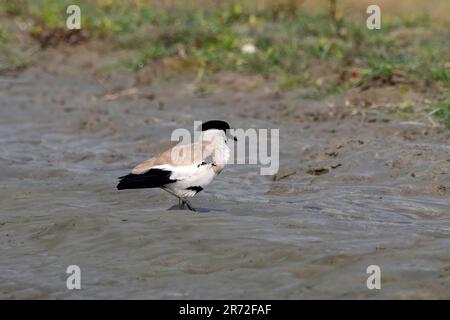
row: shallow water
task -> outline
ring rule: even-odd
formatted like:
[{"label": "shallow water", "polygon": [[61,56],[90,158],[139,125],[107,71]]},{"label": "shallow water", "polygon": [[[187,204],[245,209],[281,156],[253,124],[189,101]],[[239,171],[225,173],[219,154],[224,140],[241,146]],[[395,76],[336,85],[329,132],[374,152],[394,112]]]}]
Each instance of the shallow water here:
[{"label": "shallow water", "polygon": [[[166,101],[164,108],[157,108],[157,102],[131,98],[107,102],[101,99],[104,89],[92,80],[74,77],[60,77],[47,74],[38,69],[30,69],[19,76],[29,85],[0,84],[0,165],[2,169],[0,231],[0,298],[152,298],[251,298],[286,299],[335,298],[450,298],[450,199],[445,190],[441,193],[436,188],[449,182],[449,155],[448,140],[436,139],[422,143],[404,141],[375,129],[352,130],[354,123],[342,124],[346,129],[331,136],[323,132],[330,124],[320,124],[315,128],[290,122],[276,123],[260,118],[243,118],[227,106],[213,106],[214,98],[203,99],[157,87],[151,89]],[[172,130],[181,126],[191,129],[193,119],[225,118],[238,127],[280,128],[281,167],[297,171],[294,175],[278,181],[260,175],[258,166],[231,165],[203,192],[191,201],[201,212],[166,210],[177,202],[161,190],[115,191],[117,177],[127,172],[133,165],[166,147]],[[82,274],[82,290],[67,291],[65,269],[72,264],[80,266]],[[382,290],[368,290],[366,268],[373,264],[381,266]],[[339,163],[343,165],[324,175],[316,176],[305,173],[307,168]],[[336,158],[320,158],[320,154],[331,149],[340,151]],[[364,143],[352,142],[350,138],[362,139]]]}]

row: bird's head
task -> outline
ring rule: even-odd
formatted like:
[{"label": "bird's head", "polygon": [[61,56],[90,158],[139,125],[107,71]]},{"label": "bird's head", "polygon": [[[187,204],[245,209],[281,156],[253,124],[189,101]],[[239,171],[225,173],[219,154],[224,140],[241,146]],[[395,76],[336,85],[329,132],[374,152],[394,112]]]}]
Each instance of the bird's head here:
[{"label": "bird's head", "polygon": [[212,140],[217,138],[218,137],[222,137],[226,142],[228,138],[234,139],[234,141],[238,141],[236,137],[231,135],[229,131],[230,130],[230,126],[227,122],[220,120],[212,120],[205,122],[201,125],[199,129],[202,133],[202,140],[207,140],[212,141]]}]

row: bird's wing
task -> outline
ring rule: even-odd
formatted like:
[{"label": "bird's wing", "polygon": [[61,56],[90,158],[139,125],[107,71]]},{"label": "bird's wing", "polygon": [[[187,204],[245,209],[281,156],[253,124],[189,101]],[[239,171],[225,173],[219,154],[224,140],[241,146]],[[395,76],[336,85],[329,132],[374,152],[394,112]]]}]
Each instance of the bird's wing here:
[{"label": "bird's wing", "polygon": [[118,183],[117,188],[118,190],[129,189],[152,188],[160,187],[178,181],[171,178],[172,172],[167,170],[159,169],[151,169],[141,174],[135,174],[131,173],[125,176],[120,177],[119,185]]},{"label": "bird's wing", "polygon": [[200,164],[208,157],[213,155],[214,152],[213,148],[210,148],[210,143],[206,142],[199,142],[194,144],[182,145],[178,145],[164,152],[158,156],[149,159],[136,166],[132,171],[133,174],[142,174],[154,167],[170,166],[171,167],[182,167]]}]

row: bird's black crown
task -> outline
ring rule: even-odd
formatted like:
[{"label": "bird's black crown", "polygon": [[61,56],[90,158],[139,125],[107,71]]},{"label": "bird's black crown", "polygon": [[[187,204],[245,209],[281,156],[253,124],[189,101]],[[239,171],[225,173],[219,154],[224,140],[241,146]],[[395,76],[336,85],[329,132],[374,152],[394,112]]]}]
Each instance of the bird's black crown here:
[{"label": "bird's black crown", "polygon": [[204,131],[212,129],[222,130],[226,132],[226,130],[230,129],[230,127],[228,123],[224,121],[218,120],[211,120],[206,122],[201,125],[201,131]]}]

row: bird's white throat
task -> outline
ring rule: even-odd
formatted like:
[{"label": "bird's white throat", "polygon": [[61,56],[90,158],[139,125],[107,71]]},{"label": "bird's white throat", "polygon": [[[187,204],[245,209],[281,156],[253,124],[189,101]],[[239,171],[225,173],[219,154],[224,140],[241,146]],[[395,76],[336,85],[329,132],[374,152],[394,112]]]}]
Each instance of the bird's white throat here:
[{"label": "bird's white throat", "polygon": [[214,163],[225,165],[229,161],[230,155],[230,149],[227,143],[227,138],[225,133],[223,130],[211,129],[205,131],[201,133],[201,138],[200,136],[201,141],[209,143],[209,148],[212,148],[213,153],[214,157]]}]

